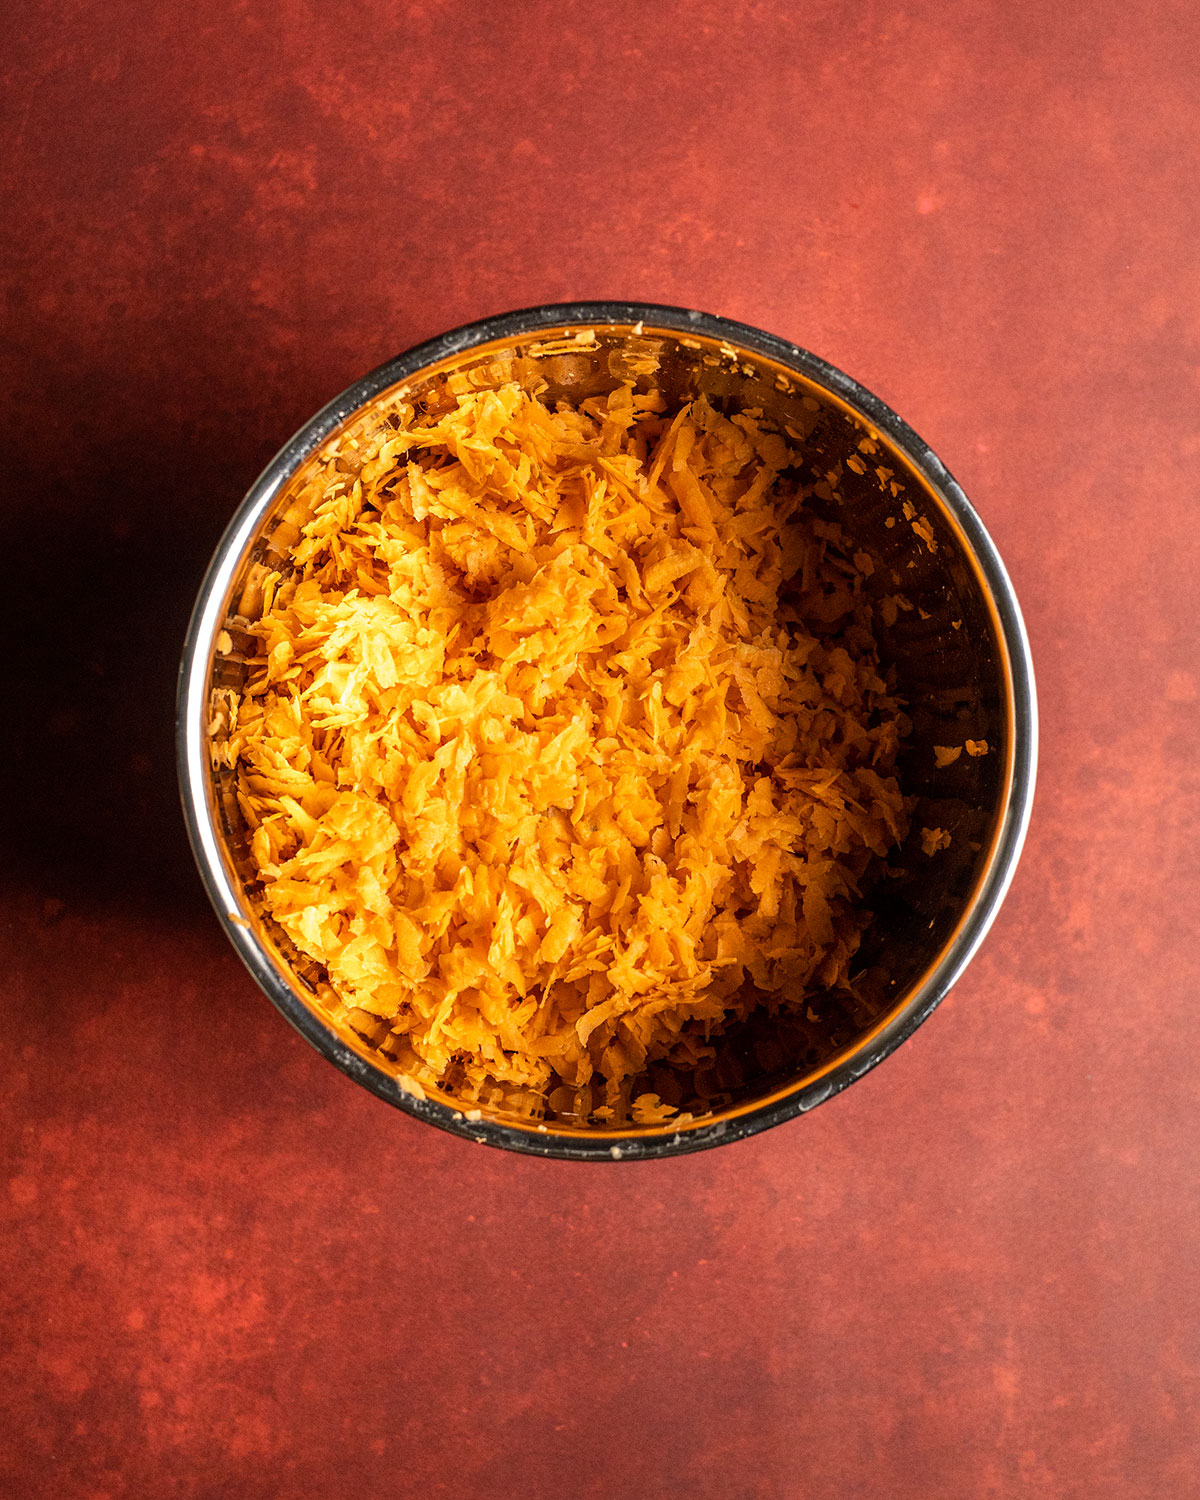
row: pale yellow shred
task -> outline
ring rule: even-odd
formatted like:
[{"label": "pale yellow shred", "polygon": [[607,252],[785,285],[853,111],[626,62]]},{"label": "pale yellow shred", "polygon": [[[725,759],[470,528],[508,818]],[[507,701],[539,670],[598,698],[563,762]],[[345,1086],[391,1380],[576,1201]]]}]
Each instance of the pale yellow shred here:
[{"label": "pale yellow shred", "polygon": [[636,1124],[657,1124],[669,1119],[678,1113],[677,1108],[663,1102],[657,1094],[652,1092],[639,1095],[633,1099],[632,1115]]},{"label": "pale yellow shred", "polygon": [[498,1084],[540,1096],[565,1089],[581,1117],[662,1121],[676,1112],[653,1092],[631,1097],[628,1083],[658,1058],[693,1066],[712,1056],[710,1035],[764,1001],[800,1005],[845,980],[862,931],[861,889],[908,830],[907,807],[892,771],[905,720],[880,671],[861,572],[839,527],[808,514],[788,442],[752,416],[724,417],[702,399],[671,415],[660,397],[622,385],[609,395],[553,410],[514,384],[459,392],[453,409],[417,418],[411,406],[350,456],[333,448],[287,568],[263,580],[257,656],[219,752],[234,769],[259,881],[252,894],[348,1009],[379,1020],[396,1065],[471,1102]]},{"label": "pale yellow shred", "polygon": [[938,769],[943,769],[957,761],[961,757],[963,746],[950,746],[934,745],[935,764]]},{"label": "pale yellow shred", "polygon": [[923,827],[921,831],[922,848],[927,856],[931,856],[943,849],[948,848],[952,841],[951,834],[945,829],[934,827]]},{"label": "pale yellow shred", "polygon": [[989,753],[989,747],[987,741],[982,739],[978,740],[967,739],[964,744],[969,756],[976,757],[982,757]]}]

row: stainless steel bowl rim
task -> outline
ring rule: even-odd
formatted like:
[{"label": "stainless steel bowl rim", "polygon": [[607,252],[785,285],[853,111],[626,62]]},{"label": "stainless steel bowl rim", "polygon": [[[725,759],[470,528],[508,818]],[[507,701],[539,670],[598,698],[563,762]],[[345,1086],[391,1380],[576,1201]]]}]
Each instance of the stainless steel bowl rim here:
[{"label": "stainless steel bowl rim", "polygon": [[[580,302],[544,305],[506,313],[451,330],[390,360],[347,388],[305,424],[273,458],[254,482],[219,542],[201,587],[184,643],[177,704],[178,771],[185,822],[201,876],[225,932],[255,980],[295,1029],[348,1076],[413,1116],[472,1141],[543,1157],[577,1160],[644,1160],[691,1152],[741,1139],[810,1110],[854,1082],[896,1049],[933,1011],[953,986],[988,931],[1011,882],[1028,827],[1036,778],[1038,712],[1029,643],[1016,596],[995,546],[959,485],[929,446],[883,402],[839,370],[808,351],[762,330],[701,311],[646,303]],[[865,418],[902,451],[956,520],[992,595],[1010,665],[1013,763],[1007,807],[973,900],[939,959],[888,1021],[868,1041],[814,1080],[738,1115],[653,1136],[604,1131],[569,1134],[467,1118],[464,1112],[410,1092],[352,1050],[294,994],[237,910],[246,898],[230,882],[209,808],[206,735],[210,664],[234,576],[247,547],[284,483],[346,420],[385,391],[428,367],[492,341],[565,327],[637,325],[711,337],[767,358],[822,385]]]}]

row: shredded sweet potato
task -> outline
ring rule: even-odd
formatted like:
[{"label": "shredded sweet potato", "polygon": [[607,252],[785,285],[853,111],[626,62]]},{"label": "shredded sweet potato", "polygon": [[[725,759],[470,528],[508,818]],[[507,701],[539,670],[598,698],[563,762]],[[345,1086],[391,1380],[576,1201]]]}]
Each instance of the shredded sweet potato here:
[{"label": "shredded sweet potato", "polygon": [[925,854],[931,856],[946,848],[950,847],[952,836],[948,831],[939,827],[925,827],[920,830],[922,847]]},{"label": "shredded sweet potato", "polygon": [[671,1115],[655,1094],[627,1092],[648,1061],[702,1062],[714,1031],[760,1002],[802,1004],[844,980],[861,935],[860,887],[907,831],[907,808],[892,771],[904,719],[881,674],[859,565],[839,526],[810,515],[799,476],[800,454],[752,413],[725,417],[701,398],[670,415],[660,397],[622,385],[609,396],[554,410],[513,384],[461,393],[451,411],[420,417],[407,405],[352,464],[329,461],[286,571],[265,579],[250,679],[233,703],[223,757],[234,768],[265,909],[302,953],[321,964],[346,1013],[370,1021],[402,1072],[472,1101],[498,1083],[544,1097],[552,1088],[605,1084],[601,1119],[623,1102],[641,1122]]}]

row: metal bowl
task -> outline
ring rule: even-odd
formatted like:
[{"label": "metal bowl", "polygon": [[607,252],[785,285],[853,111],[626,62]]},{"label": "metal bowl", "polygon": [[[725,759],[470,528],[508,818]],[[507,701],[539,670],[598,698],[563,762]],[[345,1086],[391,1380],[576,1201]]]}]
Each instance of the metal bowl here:
[{"label": "metal bowl", "polygon": [[[575,1159],[643,1159],[693,1151],[738,1139],[807,1111],[856,1080],[895,1049],[938,1005],[978,947],[1009,885],[1025,835],[1036,772],[1036,705],[1029,649],[1017,601],[997,552],[963,492],[931,450],[880,400],[804,349],[753,328],[695,311],[641,304],[583,302],[515,312],[457,329],[390,361],[337,397],[298,432],[256,480],[220,542],[199,594],[184,648],[178,703],[179,770],[186,823],[201,874],[229,939],[261,987],[297,1030],[350,1077],[416,1117],[475,1141],[539,1155]],[[246,893],[253,880],[245,833],[228,772],[213,770],[213,689],[240,685],[246,675],[246,612],[253,613],[257,578],[286,562],[306,515],[301,481],[315,454],[379,420],[375,404],[402,389],[420,406],[446,400],[447,380],[479,386],[500,378],[548,382],[550,399],[583,399],[633,376],[678,402],[703,392],[724,411],[755,407],[806,435],[805,449],[831,512],[876,565],[869,584],[913,607],[886,610],[878,641],[914,723],[897,768],[904,791],[918,798],[912,834],[868,899],[872,915],[849,985],[811,1010],[760,1014],[726,1032],[715,1065],[670,1081],[690,1123],[606,1126],[498,1096],[486,1109],[417,1085],[342,1015],[318,967],[300,957]],[[987,743],[988,753],[938,768],[933,745],[961,745],[966,738]],[[952,844],[933,859],[921,848],[919,829],[934,826],[950,831]],[[867,462],[859,446],[865,437],[876,445]]]}]

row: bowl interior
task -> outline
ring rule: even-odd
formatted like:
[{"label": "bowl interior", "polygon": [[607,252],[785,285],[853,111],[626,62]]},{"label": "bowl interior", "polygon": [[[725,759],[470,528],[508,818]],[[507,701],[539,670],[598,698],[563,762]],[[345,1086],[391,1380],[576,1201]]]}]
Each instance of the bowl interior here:
[{"label": "bowl interior", "polygon": [[[836,519],[874,566],[866,585],[876,605],[877,642],[913,723],[897,768],[904,793],[918,798],[910,834],[866,899],[872,916],[848,985],[814,1007],[762,1010],[724,1034],[714,1063],[686,1074],[655,1064],[639,1085],[691,1115],[695,1125],[741,1115],[803,1089],[850,1055],[900,1011],[954,937],[992,855],[1012,775],[1010,679],[995,604],[951,506],[893,438],[821,381],[762,354],[704,333],[629,323],[543,329],[474,345],[410,375],[349,416],[276,490],[236,559],[219,626],[210,639],[210,737],[221,739],[223,692],[244,683],[256,643],[245,629],[262,607],[262,579],[283,568],[317,497],[316,470],[332,456],[351,474],[362,439],[384,427],[401,398],[430,413],[451,406],[460,392],[514,380],[552,402],[604,394],[629,378],[642,390],[656,386],[674,406],[701,394],[726,413],[755,409],[803,443],[802,481],[812,489],[811,505],[826,519]],[[596,1124],[572,1090],[557,1090],[542,1098],[496,1091],[490,1099],[462,1101],[448,1090],[405,1078],[390,1051],[389,1025],[341,1005],[320,967],[300,955],[254,904],[254,867],[231,772],[212,772],[208,811],[230,885],[240,896],[229,920],[250,931],[273,971],[272,997],[317,1019],[319,1032],[349,1049],[374,1087],[382,1076],[438,1106],[544,1137],[676,1135],[677,1125],[634,1127],[627,1120]],[[934,746],[961,746],[985,741],[988,751],[939,766]],[[922,829],[946,829],[951,844],[933,857],[922,847]]]}]

